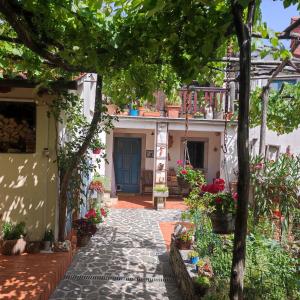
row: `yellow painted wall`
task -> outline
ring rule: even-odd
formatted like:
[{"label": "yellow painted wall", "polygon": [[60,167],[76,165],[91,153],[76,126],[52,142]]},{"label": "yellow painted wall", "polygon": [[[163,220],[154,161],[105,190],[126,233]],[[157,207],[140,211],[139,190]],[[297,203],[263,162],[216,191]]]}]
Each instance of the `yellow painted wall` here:
[{"label": "yellow painted wall", "polygon": [[[58,185],[56,157],[55,153],[56,135],[54,118],[47,118],[47,107],[46,102],[52,101],[48,96],[38,97],[33,89],[14,89],[8,93],[0,93],[0,99],[11,100],[33,99],[37,103],[36,124],[36,152],[32,154],[26,154],[0,153],[0,226],[5,221],[10,221],[14,222],[25,221],[29,239],[34,240],[38,240],[42,239],[46,228],[56,229],[56,212],[58,192]],[[50,154],[49,158],[43,154],[43,148],[49,148]]]}]

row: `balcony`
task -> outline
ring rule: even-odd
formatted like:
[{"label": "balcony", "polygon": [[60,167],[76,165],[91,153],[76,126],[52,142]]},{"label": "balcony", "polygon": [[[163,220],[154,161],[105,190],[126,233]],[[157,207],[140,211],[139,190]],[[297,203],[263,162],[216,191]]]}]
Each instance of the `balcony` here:
[{"label": "balcony", "polygon": [[185,118],[212,120],[230,120],[233,116],[233,100],[226,96],[228,92],[226,88],[214,87],[193,87],[188,89],[184,88],[178,91],[178,99],[177,103],[169,104],[166,95],[162,92],[156,92],[154,95],[157,103],[144,103],[144,106],[139,103],[135,103],[127,106],[129,107],[121,110],[115,105],[111,104],[107,105],[109,115],[126,116],[152,118],[186,119]]}]

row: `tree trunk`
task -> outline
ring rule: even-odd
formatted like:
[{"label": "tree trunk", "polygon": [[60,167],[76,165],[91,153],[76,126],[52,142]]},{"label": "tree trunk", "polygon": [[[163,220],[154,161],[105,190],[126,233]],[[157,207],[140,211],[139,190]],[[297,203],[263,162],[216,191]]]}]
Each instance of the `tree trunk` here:
[{"label": "tree trunk", "polygon": [[259,151],[259,155],[264,156],[265,152],[266,139],[267,121],[267,114],[268,104],[269,92],[269,88],[267,87],[263,87],[262,94],[262,104],[261,119],[260,138]]},{"label": "tree trunk", "polygon": [[248,21],[246,25],[243,20],[243,7],[236,1],[232,1],[232,9],[235,27],[240,49],[240,73],[239,84],[240,88],[239,99],[238,132],[237,142],[239,179],[238,177],[238,197],[234,240],[233,251],[230,286],[230,299],[243,299],[244,272],[245,268],[246,244],[248,209],[250,175],[249,166],[249,111],[250,89],[251,50],[251,32],[255,6],[255,1],[250,1],[248,8]]},{"label": "tree trunk", "polygon": [[75,154],[72,157],[69,165],[62,178],[60,187],[59,208],[59,240],[62,241],[65,239],[65,230],[67,207],[67,196],[69,185],[69,183],[73,173],[76,169],[79,163],[81,158],[86,152],[89,146],[92,139],[97,131],[98,125],[101,120],[102,100],[102,77],[98,75],[97,79],[96,96],[94,108],[94,114],[89,129],[85,138],[81,146]]}]

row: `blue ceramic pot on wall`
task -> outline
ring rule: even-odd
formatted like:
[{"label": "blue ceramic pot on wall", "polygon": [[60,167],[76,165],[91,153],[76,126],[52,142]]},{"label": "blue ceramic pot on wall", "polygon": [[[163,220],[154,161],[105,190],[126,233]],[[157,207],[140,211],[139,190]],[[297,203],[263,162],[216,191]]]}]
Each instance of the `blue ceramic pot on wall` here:
[{"label": "blue ceramic pot on wall", "polygon": [[199,261],[199,257],[192,257],[191,259],[190,257],[190,262],[191,264],[195,264]]},{"label": "blue ceramic pot on wall", "polygon": [[129,114],[131,116],[138,116],[139,115],[139,111],[135,109],[130,109]]}]

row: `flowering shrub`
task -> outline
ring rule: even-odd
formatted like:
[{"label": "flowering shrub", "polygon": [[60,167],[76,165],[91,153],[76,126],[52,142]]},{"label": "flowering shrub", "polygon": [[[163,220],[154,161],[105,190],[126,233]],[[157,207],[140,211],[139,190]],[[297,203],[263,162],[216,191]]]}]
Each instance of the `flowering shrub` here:
[{"label": "flowering shrub", "polygon": [[224,191],[225,189],[225,181],[222,179],[217,179],[211,184],[202,185],[201,190],[203,194],[204,201],[207,205],[207,207],[211,212],[214,211],[217,213],[227,214],[228,213],[235,213],[237,199],[238,197],[237,193],[230,194],[232,193]]},{"label": "flowering shrub", "polygon": [[91,236],[95,234],[97,229],[96,225],[93,223],[91,219],[83,218],[79,218],[81,219],[74,220],[72,223],[72,227],[77,230],[77,235],[82,236],[86,235]]},{"label": "flowering shrub", "polygon": [[101,209],[96,208],[98,209],[91,209],[85,214],[85,218],[89,220],[94,224],[102,223],[104,221],[104,217],[107,217],[108,213],[108,210],[104,208],[99,208]]},{"label": "flowering shrub", "polygon": [[104,192],[104,188],[103,183],[99,180],[95,180],[91,181],[91,182],[89,186],[89,190],[96,191],[100,193],[103,193]]},{"label": "flowering shrub", "polygon": [[183,166],[183,162],[182,160],[178,160],[177,163],[177,177],[182,179],[187,182],[192,186],[190,187],[200,186],[204,184],[205,182],[205,178],[203,174],[200,170],[192,169],[194,168],[190,165]]}]

